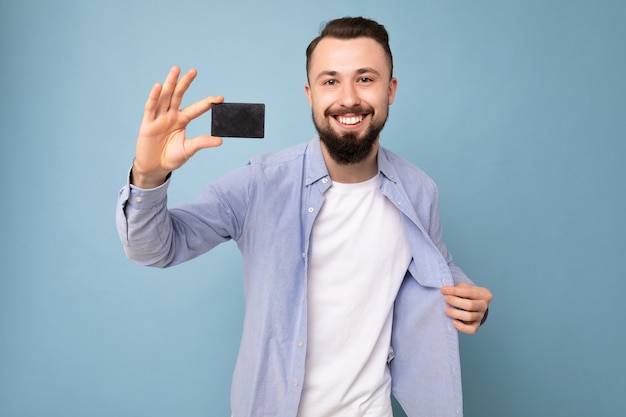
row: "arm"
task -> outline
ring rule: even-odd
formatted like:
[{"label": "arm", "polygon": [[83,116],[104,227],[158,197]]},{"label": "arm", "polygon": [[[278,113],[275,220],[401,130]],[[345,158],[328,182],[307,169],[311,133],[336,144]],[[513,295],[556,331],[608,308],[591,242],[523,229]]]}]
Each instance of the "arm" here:
[{"label": "arm", "polygon": [[202,136],[191,139],[186,138],[185,132],[189,122],[209,110],[212,104],[222,102],[223,97],[209,97],[180,110],[179,109],[184,94],[196,75],[196,70],[191,70],[179,79],[180,69],[174,66],[170,71],[163,85],[157,83],[152,89],[144,108],[144,113],[136,145],[136,156],[129,177],[129,184],[122,189],[118,198],[117,219],[118,231],[126,253],[128,257],[141,264],[163,267],[184,261],[228,238],[217,233],[207,233],[207,241],[197,242],[193,238],[198,232],[188,224],[190,219],[183,219],[167,210],[167,180],[169,173],[181,166],[200,149],[220,145],[221,138]]},{"label": "arm", "polygon": [[445,259],[453,277],[455,286],[442,286],[441,290],[445,301],[448,305],[445,310],[446,315],[453,319],[453,324],[458,331],[468,334],[474,334],[487,318],[489,304],[493,297],[492,293],[487,289],[475,285],[453,261],[451,256],[447,249],[442,237],[442,228],[439,216],[438,192],[435,185],[435,194],[431,210],[431,220],[429,233]]}]

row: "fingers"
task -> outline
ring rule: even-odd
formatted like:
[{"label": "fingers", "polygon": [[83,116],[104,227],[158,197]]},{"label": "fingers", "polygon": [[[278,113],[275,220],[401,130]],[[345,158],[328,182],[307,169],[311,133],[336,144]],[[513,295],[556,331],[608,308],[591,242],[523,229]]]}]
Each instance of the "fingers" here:
[{"label": "fingers", "polygon": [[467,334],[475,334],[480,326],[480,321],[468,322],[466,322],[458,320],[453,320],[452,324],[458,331]]},{"label": "fingers", "polygon": [[452,319],[452,323],[455,328],[461,332],[469,334],[473,334],[476,333],[481,324],[485,312],[478,312],[462,310],[454,307],[446,307],[445,314]]},{"label": "fingers", "polygon": [[156,110],[158,106],[159,98],[161,93],[162,87],[161,83],[156,83],[152,88],[149,95],[144,107],[144,115],[143,117],[144,121],[153,121],[156,117]]},{"label": "fingers", "polygon": [[171,96],[174,90],[175,86],[180,70],[178,67],[172,67],[169,72],[164,83],[156,83],[152,88],[144,107],[144,114],[143,119],[146,123],[154,120],[161,114],[170,108]]},{"label": "fingers", "polygon": [[159,115],[167,112],[171,109],[178,110],[179,107],[187,90],[197,75],[196,69],[191,69],[178,80],[181,71],[179,67],[175,66],[170,69],[163,84],[157,83],[153,86],[144,107],[144,120],[149,121],[156,119]]},{"label": "fingers", "polygon": [[179,67],[176,66],[171,68],[164,82],[157,106],[157,114],[161,114],[167,112],[171,107],[172,96],[176,88],[177,82],[181,71]]},{"label": "fingers", "polygon": [[[180,73],[180,68],[175,66],[169,72],[163,84],[157,83],[153,86],[144,107],[144,121],[149,122],[154,121],[160,115],[173,109],[178,110],[182,102],[184,95],[197,75],[197,70],[191,69],[178,80]],[[181,111],[189,120],[194,119],[209,110],[213,104],[217,104],[224,101],[224,97],[220,96],[211,96],[190,105]]]},{"label": "fingers", "polygon": [[472,300],[479,300],[486,301],[487,303],[491,301],[493,297],[490,291],[486,288],[476,286],[462,282],[454,286],[445,286],[441,288],[441,291],[444,295],[458,297],[463,299]]},{"label": "fingers", "polygon": [[185,159],[187,160],[197,152],[202,149],[220,146],[223,142],[222,138],[212,136],[204,135],[189,139],[188,139],[183,142],[184,152]]},{"label": "fingers", "polygon": [[454,286],[443,286],[440,291],[444,294],[444,301],[449,305],[445,310],[445,314],[452,318],[454,326],[461,332],[472,334],[476,332],[488,308],[493,296],[488,289],[464,283],[460,283]]},{"label": "fingers", "polygon": [[481,314],[484,314],[488,307],[490,299],[483,298],[473,299],[465,298],[461,296],[453,295],[444,295],[444,301],[448,304],[456,309],[463,311],[470,312],[477,312]]},{"label": "fingers", "polygon": [[451,318],[459,321],[466,324],[473,323],[475,322],[480,323],[484,315],[484,311],[478,311],[464,310],[457,307],[451,306],[445,307],[445,313]]},{"label": "fingers", "polygon": [[197,74],[197,70],[191,68],[187,73],[182,76],[179,82],[175,84],[170,104],[170,109],[179,109],[181,103],[184,95],[191,84],[195,78]]},{"label": "fingers", "polygon": [[137,141],[137,159],[141,159],[145,171],[158,171],[158,175],[165,171],[171,171],[180,167],[192,156],[201,149],[222,145],[222,138],[205,135],[190,139],[185,138],[186,129],[189,122],[210,109],[213,104],[223,102],[224,98],[220,96],[209,97],[192,104],[183,110],[179,109],[184,96],[197,74],[196,69],[191,69],[179,78],[181,73],[180,68],[175,66],[171,68],[163,83],[156,83],[152,88],[144,107],[144,115]]},{"label": "fingers", "polygon": [[181,111],[184,115],[190,119],[194,119],[209,110],[213,104],[218,104],[224,102],[224,97],[220,96],[211,96],[204,99],[194,103],[190,105]]}]

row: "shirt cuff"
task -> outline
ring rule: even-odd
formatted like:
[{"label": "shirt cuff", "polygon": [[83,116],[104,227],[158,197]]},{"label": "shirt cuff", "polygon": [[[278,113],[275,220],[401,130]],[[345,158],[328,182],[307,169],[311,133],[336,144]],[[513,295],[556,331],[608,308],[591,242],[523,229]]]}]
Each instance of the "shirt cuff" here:
[{"label": "shirt cuff", "polygon": [[161,204],[167,199],[167,191],[170,183],[171,173],[166,177],[165,182],[159,186],[151,189],[144,189],[136,186],[130,183],[130,170],[127,184],[126,207],[131,207],[137,210],[148,209]]},{"label": "shirt cuff", "polygon": [[481,321],[479,326],[482,326],[486,321],[488,317],[489,312],[489,308],[488,308],[485,313]]}]

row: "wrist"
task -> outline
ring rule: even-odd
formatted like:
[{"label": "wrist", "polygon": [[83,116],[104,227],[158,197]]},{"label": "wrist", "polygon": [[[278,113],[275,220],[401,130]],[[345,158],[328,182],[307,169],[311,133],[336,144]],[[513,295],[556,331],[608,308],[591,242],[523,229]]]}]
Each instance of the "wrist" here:
[{"label": "wrist", "polygon": [[134,162],[130,172],[129,183],[139,188],[144,189],[150,189],[158,187],[161,185],[169,178],[170,172],[149,172],[151,173],[143,172],[141,169],[137,168],[136,163]]}]

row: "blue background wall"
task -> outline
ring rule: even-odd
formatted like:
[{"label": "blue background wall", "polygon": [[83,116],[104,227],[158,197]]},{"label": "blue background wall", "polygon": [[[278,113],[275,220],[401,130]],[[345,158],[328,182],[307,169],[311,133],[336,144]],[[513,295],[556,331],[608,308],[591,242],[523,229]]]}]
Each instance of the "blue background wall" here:
[{"label": "blue background wall", "polygon": [[[123,184],[134,153],[134,142],[148,90],[174,65],[199,68],[199,77],[186,98],[187,104],[207,95],[224,95],[230,101],[258,101],[267,103],[266,140],[227,140],[222,148],[203,152],[175,174],[169,200],[173,203],[193,199],[213,178],[247,162],[249,156],[308,140],[314,133],[304,92],[304,49],[323,21],[346,15],[363,15],[377,19],[389,28],[400,87],[382,142],[426,170],[440,185],[446,242],[468,274],[495,294],[490,321],[476,336],[461,337],[467,417],[614,416],[622,414],[626,371],[623,299],[626,289],[623,261],[626,248],[626,144],[626,1],[535,0],[331,1],[38,1],[2,2],[0,9],[0,95],[2,203],[0,207],[0,416],[227,416],[230,379],[241,331],[242,303],[239,255],[232,242],[183,266],[164,271],[138,267],[124,257],[114,226],[115,195]],[[190,135],[209,131],[209,115],[191,124]]]}]

